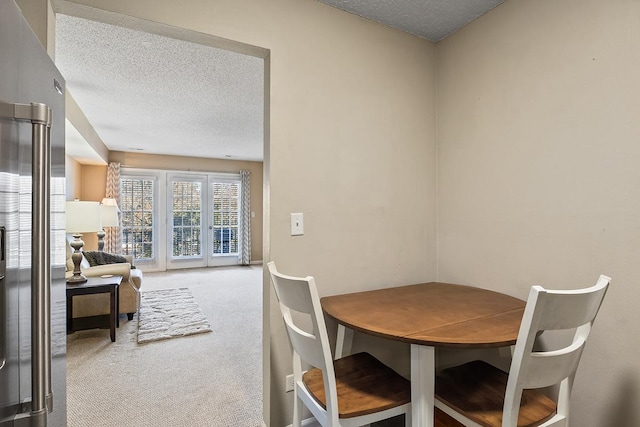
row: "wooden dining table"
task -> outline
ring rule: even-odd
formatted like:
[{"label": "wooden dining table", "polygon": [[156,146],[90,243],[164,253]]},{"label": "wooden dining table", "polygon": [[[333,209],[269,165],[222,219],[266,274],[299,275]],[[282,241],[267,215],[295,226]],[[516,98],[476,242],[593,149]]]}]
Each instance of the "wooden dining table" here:
[{"label": "wooden dining table", "polygon": [[526,301],[497,292],[476,287],[436,282],[425,283],[331,296],[321,298],[321,305],[324,312],[338,322],[338,337],[336,343],[336,358],[350,352],[354,331],[411,344],[411,358],[412,427],[432,427],[434,422],[435,362],[435,349],[441,347],[476,349],[505,347],[515,344]]}]

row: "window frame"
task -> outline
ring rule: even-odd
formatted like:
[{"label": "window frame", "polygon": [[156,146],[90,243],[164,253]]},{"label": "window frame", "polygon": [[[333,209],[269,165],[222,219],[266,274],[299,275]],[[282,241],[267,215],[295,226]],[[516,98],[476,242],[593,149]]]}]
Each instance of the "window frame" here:
[{"label": "window frame", "polygon": [[[173,268],[184,268],[192,266],[184,263],[189,263],[196,262],[198,266],[204,266],[206,261],[205,257],[207,245],[206,237],[208,233],[206,225],[203,221],[206,217],[207,197],[205,192],[203,197],[203,191],[208,191],[207,186],[208,183],[206,174],[172,173],[167,173],[166,186],[167,201],[166,206],[166,216],[167,220],[166,235],[166,256],[167,265]],[[182,256],[175,256],[173,253],[173,210],[174,206],[173,197],[173,181],[194,182],[199,182],[201,186],[200,219],[200,236],[201,240],[200,247],[200,255]]]},{"label": "window frame", "polygon": [[[159,189],[160,177],[157,172],[144,170],[140,171],[129,169],[122,169],[120,179],[120,208],[122,212],[122,222],[125,217],[125,212],[123,208],[123,180],[127,179],[136,180],[149,180],[153,182],[152,199],[152,207],[151,211],[152,217],[152,237],[151,241],[152,249],[152,256],[149,258],[133,258],[135,264],[152,268],[161,264],[161,260],[164,255],[159,246],[159,233],[160,229],[159,224],[163,223],[158,207],[162,204]],[[124,234],[125,228],[124,223],[121,228],[123,250],[125,243]]]},{"label": "window frame", "polygon": [[[235,184],[238,186],[237,207],[237,223],[236,240],[238,240],[240,236],[240,229],[242,226],[241,212],[242,196],[242,183],[239,175],[236,176],[228,176],[222,177],[218,176],[211,177],[208,184],[209,186],[211,199],[209,212],[211,216],[210,221],[211,229],[212,233],[209,237],[213,247],[214,243],[214,236],[216,228],[215,221],[215,212],[214,208],[215,204],[214,199],[214,189],[211,187],[216,183],[231,184]],[[225,257],[235,257],[239,256],[239,250],[240,242],[237,242],[236,252],[232,253],[214,253],[215,247],[210,248],[208,255],[214,258]],[[232,226],[227,226],[228,228]]]},{"label": "window frame", "polygon": [[[239,196],[239,215],[241,214],[242,192],[242,184],[239,172],[195,172],[175,170],[165,170],[122,167],[120,179],[133,178],[142,178],[154,179],[154,218],[153,235],[154,259],[134,259],[134,263],[144,271],[163,271],[171,269],[212,266],[221,266],[238,265],[238,255],[218,255],[214,257],[210,255],[211,250],[207,245],[212,244],[213,226],[210,231],[208,226],[214,224],[209,207],[212,203],[212,194],[209,189],[212,182],[238,182],[240,191]],[[201,222],[206,218],[207,223],[202,225],[203,244],[203,254],[201,258],[195,257],[171,258],[171,225],[169,220],[171,216],[169,209],[173,209],[169,203],[170,179],[176,177],[183,179],[196,179],[201,176],[205,181],[207,191],[202,204]],[[242,222],[239,217],[238,234],[242,226]]]}]

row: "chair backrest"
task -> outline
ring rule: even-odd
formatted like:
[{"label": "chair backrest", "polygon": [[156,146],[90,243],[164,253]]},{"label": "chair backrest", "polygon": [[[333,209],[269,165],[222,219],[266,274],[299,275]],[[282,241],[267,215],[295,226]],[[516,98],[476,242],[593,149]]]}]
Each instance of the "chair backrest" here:
[{"label": "chair backrest", "polygon": [[[608,276],[601,275],[594,286],[577,290],[547,290],[540,286],[533,286],[530,292],[513,355],[505,397],[503,420],[503,426],[516,426],[523,389],[534,389],[560,384],[557,406],[557,418],[568,418],[569,402],[574,376],[593,322],[598,312],[611,280]],[[548,351],[534,351],[534,345],[537,337],[545,330],[576,330],[571,343],[561,348]]]},{"label": "chair backrest", "polygon": [[301,383],[303,370],[302,362],[322,370],[327,407],[327,418],[337,421],[338,417],[338,406],[335,375],[328,337],[320,302],[314,278],[309,276],[303,278],[284,275],[278,272],[274,262],[268,262],[268,268],[286,327],[287,333],[293,349],[293,372],[295,384]]}]

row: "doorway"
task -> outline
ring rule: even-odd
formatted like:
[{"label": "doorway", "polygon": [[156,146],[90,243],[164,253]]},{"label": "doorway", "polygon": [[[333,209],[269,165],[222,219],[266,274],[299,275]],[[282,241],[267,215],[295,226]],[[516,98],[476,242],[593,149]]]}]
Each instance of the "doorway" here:
[{"label": "doorway", "polygon": [[[268,260],[269,234],[269,148],[270,63],[269,53],[267,49],[222,39],[204,34],[156,23],[97,9],[84,8],[71,2],[60,2],[56,8],[55,12],[98,21],[174,38],[180,40],[205,44],[260,58],[264,61],[264,103],[263,138],[264,150],[262,187],[264,190],[262,202],[263,212],[261,221],[263,225],[262,234],[263,247],[262,260]],[[262,353],[263,380],[264,384],[269,384],[269,303],[269,281],[263,273],[262,294],[263,317],[262,326]],[[264,419],[268,419],[269,403],[269,386],[262,389]],[[225,240],[224,229],[220,228],[220,241],[223,248]],[[228,237],[227,241],[231,241],[230,229],[228,229]],[[141,167],[137,163],[131,167]],[[191,170],[187,167],[183,170]],[[211,241],[212,246],[216,245]]]}]

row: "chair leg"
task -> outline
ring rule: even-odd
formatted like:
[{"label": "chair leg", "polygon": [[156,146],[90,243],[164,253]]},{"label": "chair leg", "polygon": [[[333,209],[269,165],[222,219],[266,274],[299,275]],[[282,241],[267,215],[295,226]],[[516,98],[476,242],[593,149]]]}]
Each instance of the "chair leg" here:
[{"label": "chair leg", "polygon": [[292,427],[301,427],[301,418],[300,407],[301,401],[296,397],[298,396],[294,396],[294,405],[293,414]]}]

